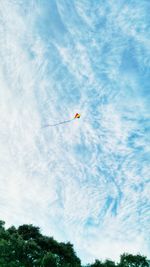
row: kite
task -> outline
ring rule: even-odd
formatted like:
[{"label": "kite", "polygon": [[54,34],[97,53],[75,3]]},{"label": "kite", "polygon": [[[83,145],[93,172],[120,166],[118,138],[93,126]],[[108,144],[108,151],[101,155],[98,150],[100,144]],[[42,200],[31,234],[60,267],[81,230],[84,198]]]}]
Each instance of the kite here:
[{"label": "kite", "polygon": [[82,116],[78,113],[77,112],[74,116],[74,118],[69,120],[64,121],[56,123],[57,124],[49,124],[44,126],[43,128],[47,127],[51,127],[56,126],[62,124],[68,123],[74,120],[74,119],[78,119]]},{"label": "kite", "polygon": [[78,113],[76,113],[74,117],[74,119],[77,118],[79,119],[81,115]]}]

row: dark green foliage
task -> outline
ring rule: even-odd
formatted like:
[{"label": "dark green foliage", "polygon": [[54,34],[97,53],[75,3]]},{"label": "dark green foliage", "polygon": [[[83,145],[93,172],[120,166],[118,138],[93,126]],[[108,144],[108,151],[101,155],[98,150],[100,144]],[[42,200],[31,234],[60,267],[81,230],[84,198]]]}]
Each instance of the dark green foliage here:
[{"label": "dark green foliage", "polygon": [[120,256],[120,262],[118,264],[114,264],[116,263],[110,260],[106,260],[103,262],[102,262],[98,260],[94,260],[96,261],[92,264],[90,264],[86,267],[148,267],[148,262],[146,258],[146,257],[140,255],[124,254]]},{"label": "dark green foliage", "polygon": [[4,229],[5,222],[1,220],[0,221],[0,229]]},{"label": "dark green foliage", "polygon": [[39,229],[39,227],[36,227],[31,224],[29,225],[23,224],[25,225],[19,226],[18,230],[18,234],[21,235],[24,240],[36,239],[40,237],[41,235]]},{"label": "dark green foliage", "polygon": [[104,263],[104,267],[115,267],[116,266],[114,262],[110,260],[107,259]]},{"label": "dark green foliage", "polygon": [[[40,232],[39,228],[32,225],[23,225],[18,227],[18,229],[13,226],[5,230],[5,222],[0,221],[0,267],[81,267],[81,260],[77,257],[72,244],[68,242],[69,243],[60,243],[55,240],[51,237],[43,236]],[[148,262],[145,256],[138,255],[124,254],[120,256],[120,261],[117,265],[116,263],[110,260],[105,260],[103,263],[99,260],[95,260],[94,264],[88,264],[87,267],[148,267]]]},{"label": "dark green foliage", "polygon": [[116,266],[114,262],[110,260],[106,260],[105,262],[102,262],[98,260],[95,260],[95,263],[94,263],[88,266],[93,267],[115,267]]},{"label": "dark green foliage", "polygon": [[59,259],[59,257],[50,252],[46,254],[43,258],[42,262],[41,267],[51,267],[49,266],[53,267],[57,267],[60,266]]},{"label": "dark green foliage", "polygon": [[73,248],[73,245],[69,243],[59,243],[51,237],[43,236],[40,232],[39,228],[32,225],[23,225],[18,227],[18,230],[13,226],[6,230],[4,226],[6,224],[2,221],[0,221],[0,267],[37,267],[35,266],[44,267],[81,267],[80,260],[76,255]]},{"label": "dark green foliage", "polygon": [[121,254],[120,260],[119,267],[148,267],[148,263],[146,259],[146,257],[140,255],[124,254],[122,256]]},{"label": "dark green foliage", "polygon": [[96,259],[95,261],[96,262],[88,266],[93,267],[103,267],[103,263],[100,261]]}]

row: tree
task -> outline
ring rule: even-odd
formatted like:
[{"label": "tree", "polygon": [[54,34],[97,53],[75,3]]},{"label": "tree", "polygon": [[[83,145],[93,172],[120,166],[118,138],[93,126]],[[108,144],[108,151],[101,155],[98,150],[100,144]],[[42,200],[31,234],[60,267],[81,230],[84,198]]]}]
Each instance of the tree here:
[{"label": "tree", "polygon": [[104,265],[100,260],[96,259],[94,263],[89,266],[90,267],[104,267]]},{"label": "tree", "polygon": [[5,222],[2,220],[0,220],[0,229],[4,229]]},{"label": "tree", "polygon": [[17,229],[13,226],[12,226],[6,230],[10,233],[9,234],[13,235],[11,234],[17,233]]},{"label": "tree", "polygon": [[148,267],[148,263],[145,256],[137,255],[128,254],[124,253],[125,254],[121,255],[120,260],[119,267]]},{"label": "tree", "polygon": [[41,267],[56,267],[60,266],[59,263],[59,257],[55,255],[50,252],[48,252],[43,258],[42,262]]},{"label": "tree", "polygon": [[[16,228],[13,226],[5,230],[5,222],[0,220],[0,267],[81,267],[81,261],[77,256],[73,246],[70,242],[66,243],[60,242],[62,243],[57,242],[53,237],[43,236],[40,232],[39,227],[36,227],[31,224],[29,225],[25,224]],[[120,256],[120,261],[117,265],[112,261],[107,259],[103,262],[97,259],[93,264],[89,264],[85,267],[148,267],[148,261],[145,256],[128,254],[124,254]]]},{"label": "tree", "polygon": [[31,224],[29,225],[25,224],[16,228],[12,226],[6,230],[4,226],[6,224],[2,221],[0,221],[0,267],[37,267],[41,266],[46,267],[46,266],[55,267],[81,267],[80,260],[76,255],[72,244],[68,243],[67,244],[58,242],[52,237],[43,236],[40,232],[39,227],[36,227]]},{"label": "tree", "polygon": [[60,243],[59,250],[59,254],[61,259],[61,263],[63,266],[67,266],[67,263],[70,263],[70,266],[73,267],[79,267],[81,266],[81,262],[79,258],[77,257],[75,252],[73,248],[73,246],[69,241],[68,243],[64,244],[66,243]]},{"label": "tree", "polygon": [[25,224],[21,226],[19,226],[18,231],[19,235],[21,235],[24,240],[35,239],[36,239],[41,236],[39,229],[39,227],[36,227],[31,224],[29,225]]}]

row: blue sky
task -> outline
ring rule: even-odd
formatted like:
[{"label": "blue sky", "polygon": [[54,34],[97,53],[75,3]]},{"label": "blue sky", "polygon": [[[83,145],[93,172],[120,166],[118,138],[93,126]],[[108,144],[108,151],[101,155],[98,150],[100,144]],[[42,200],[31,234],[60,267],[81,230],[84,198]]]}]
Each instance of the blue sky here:
[{"label": "blue sky", "polygon": [[[150,212],[150,170],[149,166],[150,156],[150,120],[149,111],[150,95],[149,91],[150,49],[149,33],[150,35],[149,1],[119,1],[52,0],[40,0],[36,1],[20,0],[12,1],[2,0],[0,5],[0,102],[0,217],[5,220],[7,226],[14,224],[32,223],[41,227],[43,233],[54,236],[58,241],[71,241],[83,262],[90,262],[97,258],[104,259],[108,257],[117,260],[122,252],[141,253],[150,257],[150,232],[149,228]],[[42,129],[43,125],[73,118],[75,112],[81,113],[81,119],[58,127]]]}]

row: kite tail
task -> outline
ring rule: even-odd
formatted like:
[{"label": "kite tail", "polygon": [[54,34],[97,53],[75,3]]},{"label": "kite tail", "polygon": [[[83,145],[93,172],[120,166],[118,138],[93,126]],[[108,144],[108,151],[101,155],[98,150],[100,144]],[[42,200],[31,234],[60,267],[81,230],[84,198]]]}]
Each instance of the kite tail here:
[{"label": "kite tail", "polygon": [[62,124],[68,123],[74,120],[74,118],[66,121],[65,121],[54,124],[49,124],[42,127],[43,128],[56,126]]}]

